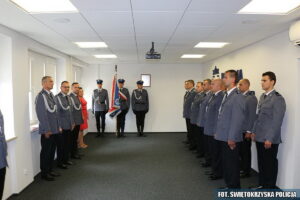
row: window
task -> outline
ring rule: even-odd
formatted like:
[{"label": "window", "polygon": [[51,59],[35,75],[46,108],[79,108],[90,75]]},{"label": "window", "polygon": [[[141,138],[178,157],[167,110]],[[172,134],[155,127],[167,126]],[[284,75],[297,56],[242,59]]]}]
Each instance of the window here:
[{"label": "window", "polygon": [[30,121],[31,124],[35,124],[38,122],[35,110],[35,99],[37,95],[41,90],[42,89],[41,82],[42,77],[46,75],[49,76],[53,77],[54,81],[54,86],[52,91],[54,95],[55,95],[57,91],[56,76],[57,63],[57,59],[40,54],[30,51],[29,52],[29,56],[30,76],[30,84],[29,99]]},{"label": "window", "polygon": [[81,83],[81,79],[82,73],[81,67],[75,66],[73,66],[73,71],[74,75],[73,76],[74,82],[76,82]]}]

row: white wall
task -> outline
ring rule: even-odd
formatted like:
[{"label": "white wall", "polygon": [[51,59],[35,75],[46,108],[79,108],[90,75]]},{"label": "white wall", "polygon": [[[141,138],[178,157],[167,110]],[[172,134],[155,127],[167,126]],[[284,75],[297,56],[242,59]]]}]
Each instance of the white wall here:
[{"label": "white wall", "polygon": [[[5,80],[11,79],[9,84],[12,88],[11,94],[5,92],[5,95],[9,95],[12,99],[13,105],[11,110],[14,119],[11,131],[14,131],[16,139],[8,142],[8,155],[9,167],[5,184],[4,199],[14,193],[18,193],[21,191],[33,181],[33,177],[39,172],[39,157],[37,157],[40,148],[39,135],[30,132],[29,109],[29,64],[28,51],[32,50],[55,58],[59,60],[60,73],[58,77],[59,81],[66,80],[72,80],[72,59],[68,56],[61,53],[53,49],[43,45],[25,36],[0,25],[0,34],[3,35],[11,40],[11,49],[6,49],[6,52],[11,54],[10,65],[8,60],[6,73],[8,73]],[[11,123],[11,120],[9,116],[5,115],[4,118],[7,124]],[[0,108],[5,110],[2,103]],[[4,85],[0,85],[1,88]]]},{"label": "white wall", "polygon": [[[225,56],[206,64],[206,77],[212,77],[212,69],[216,66],[220,68],[220,72],[223,72],[229,69],[243,69],[244,77],[249,79],[251,82],[251,89],[256,91],[256,95],[258,99],[262,92],[263,92],[260,85],[261,74],[266,71],[272,71],[276,73],[278,80],[276,86],[277,91],[282,94],[286,101],[287,106],[287,110],[282,128],[282,136],[283,142],[279,149],[279,166],[278,185],[283,188],[300,188],[300,175],[298,171],[300,164],[299,154],[297,155],[299,149],[300,137],[298,132],[299,128],[299,123],[296,122],[299,120],[299,74],[299,66],[300,48],[293,45],[289,40],[287,31],[286,31],[247,47]],[[256,168],[256,156],[253,157],[253,167]],[[252,151],[255,155],[255,146]]]},{"label": "white wall", "polygon": [[[140,79],[141,74],[151,74],[151,88],[146,88],[149,94],[150,109],[148,114],[146,115],[145,130],[147,132],[181,132],[186,130],[184,119],[182,117],[182,112],[183,98],[185,91],[183,87],[185,79],[193,79],[197,81],[202,79],[202,69],[200,64],[196,65],[166,64],[122,64],[118,66],[118,77],[126,80],[125,85],[129,90],[131,95],[132,90],[136,88],[136,81]],[[96,83],[96,79],[100,78],[103,79],[104,83],[103,87],[108,89],[110,97],[115,67],[112,65],[94,65],[83,69],[82,85],[85,90],[85,97],[88,101],[88,107],[91,108],[91,101],[92,91],[97,87]],[[130,132],[136,132],[135,117],[130,108],[130,112],[127,114],[125,131]],[[111,132],[115,132],[115,120],[111,120],[107,114],[107,131]],[[95,132],[96,130],[95,124],[93,116],[90,117],[89,131]]]}]

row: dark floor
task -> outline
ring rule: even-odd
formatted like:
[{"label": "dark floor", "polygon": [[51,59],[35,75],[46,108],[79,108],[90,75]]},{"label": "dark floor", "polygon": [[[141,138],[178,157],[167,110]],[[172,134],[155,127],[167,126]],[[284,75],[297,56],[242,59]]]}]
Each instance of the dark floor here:
[{"label": "dark floor", "polygon": [[[207,170],[200,167],[200,160],[183,145],[181,141],[185,139],[185,134],[177,133],[164,133],[160,134],[152,134],[144,138],[136,137],[133,133],[125,138],[118,139],[111,135],[104,138],[95,138],[93,134],[86,136],[86,143],[90,146],[84,151],[85,157],[67,170],[56,170],[63,174],[53,182],[40,181],[39,177],[19,195],[11,197],[10,200],[18,199],[27,200],[73,200],[77,199],[98,200],[185,200],[214,199],[214,189],[223,185],[223,180],[213,181],[209,181],[207,177],[203,172]],[[242,180],[242,186],[246,187],[256,182],[256,177],[247,178]]]}]

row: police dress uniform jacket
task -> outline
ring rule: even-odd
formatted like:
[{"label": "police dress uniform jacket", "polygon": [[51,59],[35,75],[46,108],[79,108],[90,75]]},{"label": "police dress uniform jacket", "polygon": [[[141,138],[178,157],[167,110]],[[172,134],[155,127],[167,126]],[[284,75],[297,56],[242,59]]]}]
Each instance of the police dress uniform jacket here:
[{"label": "police dress uniform jacket", "polygon": [[255,92],[253,91],[247,91],[247,92],[243,94],[245,98],[245,120],[243,128],[243,133],[250,132],[251,132],[255,121],[257,118],[256,110],[258,101],[255,95]]},{"label": "police dress uniform jacket", "polygon": [[286,109],[286,105],[285,100],[277,91],[273,90],[272,92],[267,95],[265,93],[261,95],[257,110],[258,117],[254,124],[252,132],[256,134],[255,139],[256,141],[260,142],[264,142],[267,140],[273,143],[273,144],[277,144],[281,143],[281,127],[285,113]]},{"label": "police dress uniform jacket", "polygon": [[64,130],[71,130],[74,123],[73,117],[72,114],[72,104],[69,95],[66,95],[61,92],[55,96],[55,97],[57,105],[57,109],[59,122],[59,126]]},{"label": "police dress uniform jacket", "polygon": [[44,134],[48,132],[50,132],[53,134],[58,134],[59,132],[59,128],[57,110],[57,106],[56,104],[54,95],[49,91],[44,90],[40,91],[36,98],[35,104],[37,117],[39,121],[39,132],[40,134]]},{"label": "police dress uniform jacket", "polygon": [[96,89],[93,91],[92,102],[92,106],[93,112],[98,111],[108,111],[109,109],[109,99],[107,90],[102,88],[103,89]]},{"label": "police dress uniform jacket", "polygon": [[149,108],[149,100],[147,90],[143,89],[135,89],[132,94],[132,110],[135,111],[144,111],[148,112]]},{"label": "police dress uniform jacket", "polygon": [[198,113],[199,113],[200,105],[204,99],[205,95],[205,92],[199,92],[198,94],[197,92],[192,103],[191,108],[190,120],[191,124],[194,124],[195,125],[197,121]]},{"label": "police dress uniform jacket", "polygon": [[219,109],[222,102],[224,96],[224,92],[223,91],[219,91],[211,96],[210,99],[207,104],[205,111],[205,115],[204,130],[204,134],[210,136],[214,136],[214,135],[216,132],[216,128],[218,119]]},{"label": "police dress uniform jacket", "polygon": [[1,110],[0,112],[0,169],[1,169],[8,166],[7,160],[6,156],[7,158],[7,145],[5,137],[4,126],[4,120]]},{"label": "police dress uniform jacket", "polygon": [[190,91],[186,91],[186,93],[184,97],[183,110],[183,118],[190,119],[191,117],[191,106],[195,96],[197,94],[194,87]]},{"label": "police dress uniform jacket", "polygon": [[243,135],[242,133],[243,125],[245,117],[245,99],[243,95],[239,92],[237,88],[232,88],[232,89],[228,95],[228,90],[225,94],[220,107],[219,112],[217,126],[216,130],[215,139],[221,141],[226,142],[230,141],[239,142],[243,141]]},{"label": "police dress uniform jacket", "polygon": [[75,93],[72,92],[69,96],[71,101],[71,106],[72,104],[71,108],[72,112],[73,120],[76,126],[77,125],[81,125],[84,121],[83,122],[82,110],[81,103],[78,97]]},{"label": "police dress uniform jacket", "polygon": [[212,96],[214,94],[210,91],[209,91],[205,93],[205,96],[202,102],[199,106],[199,110],[197,120],[197,126],[202,127],[204,127],[205,123],[205,117],[206,107],[208,103],[208,102]]},{"label": "police dress uniform jacket", "polygon": [[126,88],[121,88],[120,87],[119,92],[123,94],[120,95],[124,95],[127,99],[125,99],[121,97],[120,98],[119,103],[120,101],[120,109],[123,110],[128,110],[130,107],[130,94],[128,89]]}]

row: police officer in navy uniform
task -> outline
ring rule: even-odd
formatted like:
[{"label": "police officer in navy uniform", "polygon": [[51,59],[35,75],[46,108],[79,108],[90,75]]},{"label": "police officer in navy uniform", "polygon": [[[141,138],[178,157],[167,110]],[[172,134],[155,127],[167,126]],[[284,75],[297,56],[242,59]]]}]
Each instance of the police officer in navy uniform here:
[{"label": "police officer in navy uniform", "polygon": [[214,139],[214,136],[216,132],[216,129],[219,111],[220,106],[223,99],[224,94],[222,90],[224,89],[223,85],[223,81],[220,79],[214,79],[212,82],[211,86],[211,90],[212,94],[210,98],[207,103],[205,110],[205,111],[204,134],[207,138],[206,142],[208,147],[209,154],[211,155],[211,165],[212,171],[209,173],[206,174],[211,176],[208,178],[211,180],[217,180],[221,178],[222,178],[223,173],[222,166],[222,154],[221,145],[220,141]]},{"label": "police officer in navy uniform", "polygon": [[187,133],[187,140],[183,142],[185,143],[188,144],[191,144],[192,136],[192,128],[190,120],[191,116],[191,106],[193,101],[196,94],[194,86],[195,85],[193,80],[189,80],[185,81],[185,85],[186,92],[184,96],[183,109],[183,119],[184,117],[186,121]]},{"label": "police officer in navy uniform", "polygon": [[68,94],[70,89],[70,85],[68,81],[63,81],[61,84],[61,92],[59,93],[55,96],[57,105],[57,109],[59,122],[59,125],[62,130],[61,138],[62,148],[62,156],[57,156],[58,166],[64,169],[68,168],[64,165],[70,165],[74,164],[70,161],[71,139],[71,132],[75,126],[75,125],[72,114],[72,106],[70,98]]},{"label": "police officer in navy uniform", "polygon": [[240,144],[243,140],[243,136],[242,132],[245,115],[245,100],[244,96],[240,93],[236,86],[238,82],[238,76],[237,71],[233,70],[229,70],[225,72],[223,80],[226,88],[226,91],[221,104],[219,111],[217,126],[215,136],[216,140],[220,141],[221,145],[222,153],[223,177],[226,185],[224,189],[231,188],[237,189],[240,188],[240,165],[239,152]]},{"label": "police officer in navy uniform", "polygon": [[121,112],[117,117],[117,137],[125,137],[124,133],[125,127],[126,114],[127,114],[130,107],[130,94],[127,88],[124,88],[125,79],[120,79],[118,80],[119,92],[119,99]]},{"label": "police officer in navy uniform", "polygon": [[200,128],[200,135],[199,139],[200,139],[197,145],[201,148],[204,153],[205,162],[203,164],[202,162],[202,167],[206,167],[204,168],[211,166],[211,155],[209,150],[208,141],[207,142],[208,138],[207,135],[204,135],[205,118],[206,108],[208,102],[212,96],[213,95],[211,91],[211,79],[205,79],[203,82],[204,94],[204,98],[202,102],[199,106],[200,107],[199,110],[197,121],[197,126],[201,127]]},{"label": "police officer in navy uniform", "polygon": [[258,163],[259,173],[259,185],[255,189],[273,189],[277,188],[276,185],[278,169],[278,161],[277,159],[278,147],[281,142],[281,128],[286,109],[286,105],[285,100],[282,95],[275,90],[274,86],[276,83],[276,75],[272,72],[269,71],[262,74],[261,85],[262,83],[262,89],[266,92],[261,95],[258,106],[257,111],[258,117],[254,124],[252,132],[252,139],[256,141]]},{"label": "police officer in navy uniform", "polygon": [[197,119],[200,106],[199,108],[199,106],[201,103],[203,99],[205,93],[203,91],[203,83],[201,82],[197,82],[195,92],[196,90],[196,94],[193,100],[191,107],[190,122],[192,131],[189,150],[197,150],[197,135],[201,134],[200,133],[200,127],[197,126]]},{"label": "police officer in navy uniform", "polygon": [[42,84],[43,88],[41,92],[37,95],[36,100],[36,111],[37,117],[39,121],[39,132],[41,135],[41,150],[40,159],[41,175],[42,179],[49,181],[53,181],[55,176],[59,176],[60,175],[52,171],[53,161],[53,151],[55,144],[54,137],[60,132],[59,128],[57,111],[57,107],[54,96],[51,91],[53,88],[54,83],[52,77],[48,76],[42,77]]},{"label": "police officer in navy uniform", "polygon": [[[93,91],[92,102],[92,112],[94,113],[96,121],[97,131],[97,137],[104,136],[105,129],[105,125],[106,115],[109,109],[109,100],[108,93],[106,89],[102,88],[103,84],[103,80],[99,79],[95,82],[97,82],[97,86],[98,88]],[[101,125],[100,122],[100,117],[101,119]],[[100,133],[100,129],[101,127],[101,131]]]},{"label": "police officer in navy uniform", "polygon": [[5,137],[4,126],[4,119],[1,110],[0,111],[0,199],[2,199],[3,194],[4,186],[6,171],[6,167],[8,167],[7,158],[7,146]]},{"label": "police officer in navy uniform", "polygon": [[149,101],[148,94],[147,90],[143,89],[143,82],[144,81],[140,80],[136,82],[137,86],[137,90],[136,88],[132,93],[132,109],[134,113],[136,116],[136,124],[137,128],[138,136],[146,136],[144,133],[144,126],[145,116],[146,114],[149,110]]},{"label": "police officer in navy uniform", "polygon": [[243,130],[243,141],[241,144],[240,152],[241,166],[241,172],[240,176],[241,178],[245,178],[250,176],[251,168],[251,146],[252,142],[251,137],[251,133],[253,125],[257,117],[256,113],[257,103],[258,102],[254,91],[250,91],[249,89],[250,85],[250,81],[247,79],[243,79],[239,81],[239,88],[240,92],[244,95],[246,101],[245,104],[246,105],[245,109],[245,120]]},{"label": "police officer in navy uniform", "polygon": [[81,103],[77,95],[78,95],[79,90],[80,86],[78,82],[74,82],[73,84],[72,82],[72,91],[69,96],[69,98],[71,102],[72,117],[74,121],[75,126],[71,132],[71,158],[76,159],[81,159],[81,158],[78,152],[78,142],[77,142],[80,129],[80,125],[83,123],[83,119]]}]

